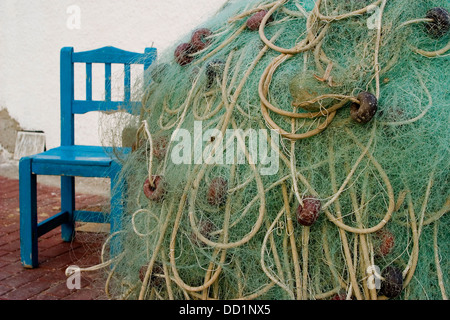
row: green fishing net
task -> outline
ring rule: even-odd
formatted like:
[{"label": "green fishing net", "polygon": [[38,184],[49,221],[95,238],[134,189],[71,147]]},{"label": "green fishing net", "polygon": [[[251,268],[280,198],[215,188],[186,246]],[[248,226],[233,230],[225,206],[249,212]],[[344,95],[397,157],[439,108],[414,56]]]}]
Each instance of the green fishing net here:
[{"label": "green fishing net", "polygon": [[271,1],[230,1],[209,21],[189,32],[168,50],[146,72],[142,90],[137,95],[143,106],[131,116],[118,118],[119,125],[104,131],[115,146],[128,145],[133,149],[123,161],[122,179],[126,182],[123,230],[109,238],[120,238],[121,248],[107,271],[107,294],[114,299],[444,299],[449,289],[449,192],[450,90],[448,1],[363,0]]}]

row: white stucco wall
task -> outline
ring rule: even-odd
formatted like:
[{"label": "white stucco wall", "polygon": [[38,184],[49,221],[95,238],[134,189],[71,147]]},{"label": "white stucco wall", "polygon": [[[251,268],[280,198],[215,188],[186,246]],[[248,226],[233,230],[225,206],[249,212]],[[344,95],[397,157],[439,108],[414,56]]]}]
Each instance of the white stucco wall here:
[{"label": "white stucco wall", "polygon": [[[130,51],[143,52],[144,48],[152,45],[162,52],[181,36],[186,34],[213,15],[227,0],[0,0],[0,108],[6,108],[11,116],[18,121],[21,127],[26,130],[44,130],[48,149],[60,144],[59,80],[59,57],[60,49],[65,46],[73,46],[76,51],[90,50],[109,45]],[[76,143],[81,144],[96,145],[100,143],[97,127],[98,115],[90,114],[76,120]],[[67,8],[74,5],[80,8],[80,29],[69,29],[66,22],[73,16],[67,12]]]}]

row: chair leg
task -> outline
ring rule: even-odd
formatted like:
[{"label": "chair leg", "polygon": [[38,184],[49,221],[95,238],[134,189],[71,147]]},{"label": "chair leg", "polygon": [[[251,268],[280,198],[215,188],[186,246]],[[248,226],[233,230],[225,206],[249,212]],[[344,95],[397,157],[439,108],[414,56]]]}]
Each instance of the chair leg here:
[{"label": "chair leg", "polygon": [[75,235],[75,223],[74,219],[75,201],[75,190],[74,177],[66,176],[61,176],[61,207],[62,211],[68,212],[68,222],[61,224],[61,232],[62,240],[66,242],[72,241]]},{"label": "chair leg", "polygon": [[[124,196],[126,193],[126,184],[123,179],[119,179],[118,176],[120,169],[116,167],[115,174],[111,174],[111,194],[110,231],[111,235],[121,230],[122,230],[122,222],[124,210]],[[115,257],[122,252],[122,246],[121,239],[120,235],[115,235],[111,240],[110,245],[111,257]]]},{"label": "chair leg", "polygon": [[21,158],[19,165],[19,186],[20,218],[20,248],[22,265],[27,268],[34,268],[38,266],[38,247],[37,224],[37,199],[36,176],[32,172],[32,158]]}]

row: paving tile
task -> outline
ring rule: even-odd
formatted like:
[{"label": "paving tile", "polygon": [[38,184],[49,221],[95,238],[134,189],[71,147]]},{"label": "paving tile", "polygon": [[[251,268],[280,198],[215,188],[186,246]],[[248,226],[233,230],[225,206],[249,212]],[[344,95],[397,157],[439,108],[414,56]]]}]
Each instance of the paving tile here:
[{"label": "paving tile", "polygon": [[43,268],[44,267],[50,269],[63,271],[67,269],[69,266],[74,265],[70,260],[70,258],[69,254],[64,254],[53,259],[49,259],[45,261],[41,262]]},{"label": "paving tile", "polygon": [[20,253],[17,249],[17,251],[9,252],[7,254],[0,256],[0,265],[1,267],[1,262],[9,263],[16,262],[20,260]]},{"label": "paving tile", "polygon": [[70,295],[62,299],[63,300],[93,300],[101,294],[98,289],[86,288],[81,288],[83,289],[76,290]]},{"label": "paving tile", "polygon": [[11,273],[1,270],[0,271],[0,281],[4,281],[3,280],[8,278],[12,276]]},{"label": "paving tile", "polygon": [[56,246],[65,244],[61,237],[60,231],[58,231],[47,238],[41,237],[38,242],[38,249],[42,252],[46,251],[45,250]]},{"label": "paving tile", "polygon": [[0,296],[1,296],[13,290],[13,288],[5,285],[4,284],[0,284]]},{"label": "paving tile", "polygon": [[20,228],[20,225],[17,223],[9,223],[1,225],[0,223],[1,233],[3,234],[7,234],[15,232],[19,232]]},{"label": "paving tile", "polygon": [[27,270],[23,270],[15,274],[10,277],[3,280],[2,279],[2,284],[9,286],[9,287],[18,288],[36,280],[48,273],[50,271],[37,268],[38,269]]},{"label": "paving tile", "polygon": [[58,227],[48,232],[40,237],[39,240],[42,241],[45,239],[47,239],[53,237],[57,235],[60,240],[61,240],[61,227]]},{"label": "paving tile", "polygon": [[[11,252],[5,247],[2,246],[12,243],[11,242],[19,240],[18,237],[19,236],[15,233],[7,233],[9,234],[0,235],[0,256],[7,253],[7,252]],[[1,253],[4,252],[3,254]]]},{"label": "paving tile", "polygon": [[67,288],[67,284],[66,281],[61,281],[47,290],[46,289],[45,293],[56,297],[59,299],[61,299],[70,295],[72,292],[71,290]]},{"label": "paving tile", "polygon": [[3,193],[0,195],[0,199],[15,199],[19,197],[19,188],[18,186],[14,186],[10,187],[6,186],[7,189],[8,187],[8,191]]},{"label": "paving tile", "polygon": [[61,239],[60,242],[55,245],[43,250],[39,250],[39,256],[47,258],[50,258],[57,257],[68,252],[69,251],[80,246],[80,244],[76,243],[71,243],[63,242]]},{"label": "paving tile", "polygon": [[[3,246],[0,242],[0,248],[9,252],[15,251],[19,249],[20,249],[20,239],[17,238],[17,235],[12,235],[11,239],[8,241],[3,243]],[[9,236],[12,234],[8,234]]]},{"label": "paving tile", "polygon": [[23,268],[20,261],[15,261],[17,262],[12,262],[2,267],[2,271],[11,274],[9,275],[13,275],[22,272]]},{"label": "paving tile", "polygon": [[15,182],[17,181],[11,179],[10,181],[9,179],[5,182],[4,182],[1,184],[2,190],[0,193],[0,199],[7,199],[18,196],[19,191],[19,184]]},{"label": "paving tile", "polygon": [[2,296],[9,300],[27,300],[49,288],[51,284],[48,282],[43,282],[35,281],[27,284],[11,291]]},{"label": "paving tile", "polygon": [[47,301],[52,300],[61,300],[57,297],[49,294],[44,293],[40,293],[30,298],[29,300],[43,300]]}]

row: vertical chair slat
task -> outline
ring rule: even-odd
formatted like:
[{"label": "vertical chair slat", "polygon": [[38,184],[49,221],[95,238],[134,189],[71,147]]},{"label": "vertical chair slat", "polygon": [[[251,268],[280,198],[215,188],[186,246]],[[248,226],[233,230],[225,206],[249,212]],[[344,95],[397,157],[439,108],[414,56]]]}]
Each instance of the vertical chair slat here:
[{"label": "vertical chair slat", "polygon": [[125,101],[130,101],[131,91],[131,80],[130,64],[124,64],[124,73],[125,71],[124,80],[124,85],[125,97]]},{"label": "vertical chair slat", "polygon": [[105,66],[105,100],[107,101],[111,101],[111,63],[106,63]]},{"label": "vertical chair slat", "polygon": [[92,63],[86,63],[86,100],[88,101],[92,101]]}]

